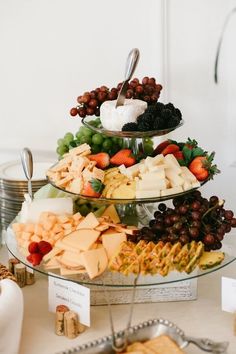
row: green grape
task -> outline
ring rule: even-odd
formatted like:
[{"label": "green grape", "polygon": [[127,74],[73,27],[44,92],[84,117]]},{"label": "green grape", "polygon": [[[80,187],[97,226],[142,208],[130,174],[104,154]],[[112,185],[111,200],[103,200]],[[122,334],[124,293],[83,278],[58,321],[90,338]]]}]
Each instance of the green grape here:
[{"label": "green grape", "polygon": [[93,133],[94,132],[90,129],[86,127],[84,127],[83,132],[84,135],[87,136],[91,137],[91,136]]},{"label": "green grape", "polygon": [[66,133],[64,137],[64,143],[65,141],[66,145],[69,145],[71,141],[75,140],[74,139],[74,135],[71,133]]},{"label": "green grape", "polygon": [[149,144],[145,144],[143,145],[145,154],[150,155],[153,153],[153,147]]},{"label": "green grape", "polygon": [[118,140],[118,145],[121,147],[119,148],[123,148],[124,142],[122,138],[117,138]]},{"label": "green grape", "polygon": [[95,124],[96,127],[100,126],[101,122],[100,118],[99,118],[95,119],[96,126]]},{"label": "green grape", "polygon": [[65,145],[64,144],[64,139],[61,138],[57,140],[58,147],[59,146]]},{"label": "green grape", "polygon": [[111,140],[116,144],[118,144],[119,138],[115,137],[111,137]]},{"label": "green grape", "polygon": [[67,151],[68,153],[68,149],[67,146],[63,145],[59,146],[56,150],[57,154],[62,155],[66,153]]},{"label": "green grape", "polygon": [[79,131],[78,131],[75,136],[76,136],[76,137],[79,141],[80,139],[83,135],[83,133]]},{"label": "green grape", "polygon": [[69,149],[71,149],[77,147],[77,145],[76,140],[72,140],[74,141],[71,141],[69,145]]},{"label": "green grape", "polygon": [[97,126],[97,122],[95,120],[91,120],[89,123],[89,125],[92,125],[90,126],[96,127]]},{"label": "green grape", "polygon": [[101,145],[103,142],[103,136],[100,134],[97,133],[93,135],[92,138],[92,143],[97,145]]},{"label": "green grape", "polygon": [[107,138],[108,139],[105,139],[102,145],[102,146],[105,151],[109,151],[107,150],[111,149],[112,145],[112,143],[111,139]]},{"label": "green grape", "polygon": [[83,135],[80,139],[80,143],[82,144],[86,143],[90,145],[92,141],[91,136],[87,136]]},{"label": "green grape", "polygon": [[101,151],[101,147],[98,145],[92,144],[91,147],[92,153],[95,154],[99,153]]}]

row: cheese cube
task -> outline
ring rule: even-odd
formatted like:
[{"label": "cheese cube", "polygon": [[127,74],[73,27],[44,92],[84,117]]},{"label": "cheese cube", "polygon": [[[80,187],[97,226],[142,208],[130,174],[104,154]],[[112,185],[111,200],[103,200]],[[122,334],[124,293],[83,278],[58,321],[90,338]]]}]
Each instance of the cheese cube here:
[{"label": "cheese cube", "polygon": [[165,179],[165,172],[163,168],[162,170],[149,172],[145,173],[141,175],[143,181],[144,180],[153,180],[157,181],[155,180]]},{"label": "cheese cube", "polygon": [[165,189],[166,187],[166,183],[165,179],[156,180],[152,179],[154,180],[140,180],[136,182],[136,190],[142,191],[143,190],[153,190],[157,189],[158,190]]},{"label": "cheese cube", "polygon": [[168,167],[168,169],[172,169],[176,174],[180,174],[181,173],[181,169],[179,164],[178,163],[178,162],[174,156],[170,154],[169,154],[165,156],[165,163]]}]

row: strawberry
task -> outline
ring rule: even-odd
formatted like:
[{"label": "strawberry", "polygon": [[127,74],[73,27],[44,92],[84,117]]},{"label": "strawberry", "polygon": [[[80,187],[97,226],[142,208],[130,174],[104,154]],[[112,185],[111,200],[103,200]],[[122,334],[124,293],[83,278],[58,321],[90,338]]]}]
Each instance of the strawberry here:
[{"label": "strawberry", "polygon": [[110,160],[111,164],[118,166],[123,164],[127,167],[134,165],[136,162],[136,160],[132,154],[132,150],[128,149],[122,149],[113,156]]},{"label": "strawberry", "polygon": [[38,242],[32,242],[28,245],[28,249],[29,253],[39,253]]},{"label": "strawberry", "polygon": [[95,197],[100,197],[102,191],[104,187],[104,184],[98,179],[92,178],[91,181],[90,181],[85,185],[81,194],[86,196]]},{"label": "strawberry", "polygon": [[42,259],[43,255],[40,253],[32,253],[34,254],[30,254],[27,258],[28,261],[34,266],[35,266],[39,265]]},{"label": "strawberry", "polygon": [[167,146],[171,144],[170,140],[167,140],[161,143],[155,148],[153,152],[153,156],[155,156],[162,153],[162,152]]},{"label": "strawberry", "polygon": [[110,162],[110,158],[109,154],[104,152],[101,152],[93,155],[89,155],[88,158],[93,161],[95,161],[97,162],[96,166],[99,168],[104,169],[109,166]]},{"label": "strawberry", "polygon": [[204,181],[208,178],[212,178],[214,174],[221,172],[218,170],[216,165],[212,165],[212,161],[214,157],[214,153],[213,152],[210,156],[206,155],[207,156],[198,156],[194,158],[188,167],[190,170],[196,177],[199,181]]},{"label": "strawberry", "polygon": [[178,151],[180,150],[179,146],[175,144],[168,144],[170,145],[166,146],[167,147],[163,149],[165,150],[161,150],[163,151],[161,152],[164,156],[168,154],[173,154]]},{"label": "strawberry", "polygon": [[184,160],[184,156],[182,151],[177,151],[173,153],[173,154],[177,160]]},{"label": "strawberry", "polygon": [[52,247],[50,243],[46,241],[40,241],[38,244],[39,252],[43,255],[47,254],[48,253],[52,250]]}]

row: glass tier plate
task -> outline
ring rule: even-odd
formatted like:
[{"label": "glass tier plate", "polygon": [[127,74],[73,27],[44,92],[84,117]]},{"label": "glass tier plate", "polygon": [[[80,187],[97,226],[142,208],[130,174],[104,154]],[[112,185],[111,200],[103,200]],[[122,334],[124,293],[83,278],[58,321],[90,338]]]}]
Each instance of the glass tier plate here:
[{"label": "glass tier plate", "polygon": [[105,134],[103,135],[109,136],[125,138],[141,138],[159,136],[165,135],[176,129],[180,127],[185,123],[182,119],[180,122],[177,126],[170,128],[163,129],[159,130],[145,131],[146,132],[136,131],[114,131],[108,130],[102,127],[96,127],[90,124],[90,121],[94,120],[94,117],[86,116],[88,117],[82,118],[82,123],[87,127],[98,133]]},{"label": "glass tier plate", "polygon": [[[56,278],[64,279],[92,287],[103,286],[119,288],[133,287],[136,276],[132,275],[126,276],[119,273],[115,273],[107,271],[102,274],[102,275],[91,280],[87,275],[82,274],[62,276],[58,270],[49,269],[51,271],[46,271],[42,265],[34,267],[27,261],[25,255],[23,255],[18,247],[12,228],[9,225],[6,235],[6,244],[10,253],[22,263],[31,268],[43,274],[52,276]],[[191,274],[182,273],[175,271],[170,272],[168,276],[164,277],[159,275],[145,275],[140,275],[137,281],[137,287],[151,287],[163,284],[173,283],[203,276],[216,271],[226,266],[236,260],[236,235],[232,232],[231,234],[227,234],[223,242],[223,246],[220,251],[225,252],[225,259],[221,264],[212,268],[205,270],[196,269]]]},{"label": "glass tier plate", "polygon": [[98,198],[85,196],[83,195],[70,192],[60,187],[59,187],[52,181],[48,178],[48,182],[53,186],[58,189],[69,194],[73,197],[74,196],[78,196],[76,197],[89,201],[87,202],[92,202],[106,204],[133,204],[152,203],[159,202],[175,198],[193,191],[199,188],[209,181],[208,180],[201,182],[199,187],[190,189],[191,190],[181,192],[179,193],[167,195],[166,196],[156,197],[128,199],[119,199],[100,197]]}]

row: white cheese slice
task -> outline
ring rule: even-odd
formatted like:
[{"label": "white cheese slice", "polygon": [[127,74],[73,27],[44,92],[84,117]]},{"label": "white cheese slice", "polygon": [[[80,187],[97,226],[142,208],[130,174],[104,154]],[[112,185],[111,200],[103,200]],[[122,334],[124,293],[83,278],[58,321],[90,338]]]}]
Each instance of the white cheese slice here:
[{"label": "white cheese slice", "polygon": [[199,181],[196,181],[192,183],[192,188],[199,188],[201,185]]},{"label": "white cheese slice", "polygon": [[154,189],[156,190],[136,190],[136,198],[150,198],[159,197],[161,195],[160,190]]},{"label": "white cheese slice", "polygon": [[173,154],[169,154],[165,156],[165,160],[167,163],[174,164],[175,166],[180,168],[179,162],[178,161]]},{"label": "white cheese slice", "polygon": [[94,250],[89,250],[85,252],[82,253],[81,256],[84,266],[90,278],[91,279],[92,279],[101,274],[106,270],[108,264],[108,260],[106,252],[104,248],[98,248]]},{"label": "white cheese slice", "polygon": [[170,181],[172,187],[178,186],[182,186],[184,183],[184,179],[177,174],[172,168],[170,168],[165,170],[166,176]]},{"label": "white cheese slice", "polygon": [[143,189],[144,191],[151,190],[155,190],[155,189],[159,190],[167,188],[165,179],[160,179],[158,180],[152,179],[150,180],[140,180],[136,182],[136,190],[142,191]]},{"label": "white cheese slice", "polygon": [[108,259],[112,259],[111,258],[114,254],[122,242],[127,241],[127,237],[125,233],[114,233],[112,234],[108,234],[102,235],[102,243],[107,253]]},{"label": "white cheese slice", "polygon": [[185,181],[183,185],[183,190],[186,191],[192,189],[192,185],[190,181],[189,180],[185,180]]},{"label": "white cheese slice", "polygon": [[63,238],[63,243],[80,250],[84,251],[90,249],[92,246],[96,241],[100,235],[100,232],[95,230],[85,229],[83,230],[77,230],[68,235]]},{"label": "white cheese slice", "polygon": [[141,175],[143,181],[144,180],[158,180],[165,179],[166,176],[165,171],[164,169],[158,171],[146,172],[146,173]]},{"label": "white cheese slice", "polygon": [[[181,173],[181,169],[179,163],[178,165],[178,161],[177,161],[173,155],[169,154],[165,156],[165,163],[168,167],[168,168],[173,170],[176,174],[180,174]],[[175,163],[175,159],[177,162],[177,164]],[[173,156],[173,158],[170,157]]]},{"label": "white cheese slice", "polygon": [[179,193],[183,192],[183,189],[180,185],[179,187],[175,187],[166,189],[165,190],[161,190],[161,196],[166,196]]},{"label": "white cheese slice", "polygon": [[197,181],[197,180],[194,174],[185,166],[181,166],[181,174],[183,177],[191,182],[193,182]]},{"label": "white cheese slice", "polygon": [[72,268],[83,267],[83,262],[81,256],[82,253],[76,252],[78,253],[67,251],[65,251],[60,258],[59,262],[66,267],[70,267]]},{"label": "white cheese slice", "polygon": [[63,251],[60,248],[56,247],[54,247],[50,252],[43,256],[43,261],[46,262],[50,260]]}]

